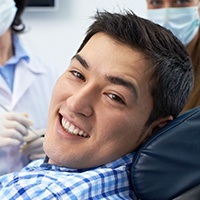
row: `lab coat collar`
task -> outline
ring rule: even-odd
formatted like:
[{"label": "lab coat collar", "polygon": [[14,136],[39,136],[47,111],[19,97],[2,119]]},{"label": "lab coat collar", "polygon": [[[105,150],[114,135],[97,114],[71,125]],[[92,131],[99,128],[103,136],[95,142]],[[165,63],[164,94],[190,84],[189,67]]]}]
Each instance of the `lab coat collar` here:
[{"label": "lab coat collar", "polygon": [[[40,63],[30,59],[29,63],[25,60],[21,60],[21,61],[18,65],[18,67],[16,67],[15,74],[14,84],[13,93],[12,109],[16,106],[17,103],[20,99],[31,86],[33,83],[34,85],[34,81],[37,81],[37,77],[43,74],[47,73],[47,69]],[[22,75],[23,73],[23,77]]]},{"label": "lab coat collar", "polygon": [[23,62],[25,67],[29,69],[27,70],[31,70],[29,71],[35,74],[46,74],[47,72],[47,67],[46,69],[45,64],[40,64],[43,62],[33,59],[31,56],[29,60],[30,61],[25,60],[21,61]]},{"label": "lab coat collar", "polygon": [[47,73],[45,66],[37,57],[37,55],[32,52],[34,51],[29,50],[29,47],[19,38],[21,37],[13,33],[13,40],[15,48],[15,52],[16,56],[15,57],[21,58],[17,61],[20,62],[19,60],[20,60],[24,63],[24,67],[26,67],[32,72],[37,74],[40,73]]},{"label": "lab coat collar", "polygon": [[11,104],[8,103],[8,107],[12,110],[14,109],[16,105],[19,101],[24,95],[31,86],[36,81],[39,76],[43,74],[47,74],[48,70],[45,64],[44,64],[27,48],[23,46],[26,46],[22,44],[23,47],[26,52],[26,55],[30,58],[28,59],[20,59],[15,69],[15,75],[13,88],[13,92],[12,94],[4,79],[0,76],[0,89],[2,93],[2,95],[5,95],[8,100]]},{"label": "lab coat collar", "polygon": [[8,62],[9,63],[13,65],[14,65],[20,61],[18,60],[24,59],[28,61],[29,61],[30,57],[27,53],[27,52],[24,47],[22,42],[20,40],[16,34],[12,34],[12,37],[14,49],[14,54]]},{"label": "lab coat collar", "polygon": [[42,62],[34,52],[30,50],[29,49],[26,45],[26,44],[21,41],[21,48],[23,48],[27,58],[29,59],[23,59],[24,67],[27,67],[31,72],[36,74],[41,73],[47,73],[46,65],[42,63]]},{"label": "lab coat collar", "polygon": [[[11,92],[9,87],[6,83],[3,77],[1,75],[0,78],[0,95],[8,95],[6,96],[11,95]],[[0,103],[2,103],[1,101]]]}]

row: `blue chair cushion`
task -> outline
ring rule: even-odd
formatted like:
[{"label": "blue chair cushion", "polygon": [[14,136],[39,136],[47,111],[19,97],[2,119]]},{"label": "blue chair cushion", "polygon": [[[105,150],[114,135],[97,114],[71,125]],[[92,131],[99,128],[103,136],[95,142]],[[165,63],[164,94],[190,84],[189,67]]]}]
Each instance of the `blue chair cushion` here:
[{"label": "blue chair cushion", "polygon": [[172,199],[180,195],[199,184],[200,184],[200,107],[197,107],[186,112],[170,122],[151,137],[138,149],[134,158],[131,170],[131,178],[133,189],[138,197],[139,199],[152,200],[159,200]]}]

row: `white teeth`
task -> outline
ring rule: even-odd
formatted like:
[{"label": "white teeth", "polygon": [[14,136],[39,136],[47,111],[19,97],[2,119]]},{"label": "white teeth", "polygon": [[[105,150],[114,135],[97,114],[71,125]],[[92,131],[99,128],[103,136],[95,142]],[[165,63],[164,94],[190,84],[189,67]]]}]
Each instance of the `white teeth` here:
[{"label": "white teeth", "polygon": [[61,123],[63,128],[67,131],[72,134],[77,135],[84,137],[89,137],[89,135],[82,130],[81,130],[77,127],[76,127],[65,119],[63,118],[62,117]]},{"label": "white teeth", "polygon": [[79,133],[80,136],[81,134],[81,137],[84,133],[85,132],[81,130]]},{"label": "white teeth", "polygon": [[71,133],[73,133],[75,127],[73,126],[75,125],[70,125],[69,129],[67,130]]},{"label": "white teeth", "polygon": [[85,133],[82,134],[84,135],[82,136],[87,137],[87,134]]},{"label": "white teeth", "polygon": [[76,128],[73,132],[76,136],[79,132],[79,129]]},{"label": "white teeth", "polygon": [[66,123],[65,127],[69,128],[70,125],[68,121],[67,122],[65,121],[66,122],[65,125]]},{"label": "white teeth", "polygon": [[66,122],[65,124],[65,121],[63,117],[61,121],[63,126],[65,126]]}]

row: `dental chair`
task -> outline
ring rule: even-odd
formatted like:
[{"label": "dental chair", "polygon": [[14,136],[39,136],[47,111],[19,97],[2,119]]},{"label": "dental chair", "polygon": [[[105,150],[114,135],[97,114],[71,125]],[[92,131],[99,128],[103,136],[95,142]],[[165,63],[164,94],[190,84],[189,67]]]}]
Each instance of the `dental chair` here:
[{"label": "dental chair", "polygon": [[145,200],[200,200],[200,107],[197,107],[186,112],[167,124],[166,126],[161,129],[142,145],[137,152],[131,168],[131,177],[133,189],[138,199]]}]

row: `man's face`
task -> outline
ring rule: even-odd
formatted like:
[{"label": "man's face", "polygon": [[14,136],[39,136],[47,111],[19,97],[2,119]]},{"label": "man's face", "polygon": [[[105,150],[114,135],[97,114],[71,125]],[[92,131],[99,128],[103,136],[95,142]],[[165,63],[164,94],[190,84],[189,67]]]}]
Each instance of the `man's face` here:
[{"label": "man's face", "polygon": [[198,0],[180,0],[182,1],[178,0],[146,0],[147,4],[147,8],[150,9],[162,8],[173,7],[185,7],[198,6],[198,5],[200,1]]},{"label": "man's face", "polygon": [[96,33],[88,42],[81,51],[72,58],[69,68],[64,73],[58,80],[55,86],[49,111],[49,116],[47,130],[44,143],[44,147],[46,154],[50,157],[49,163],[65,166],[72,168],[87,168],[101,165],[112,161],[122,156],[135,150],[153,130],[155,124],[145,129],[145,124],[149,116],[153,106],[152,98],[150,94],[149,81],[149,76],[147,63],[142,54],[126,46],[119,43],[102,33]]}]

